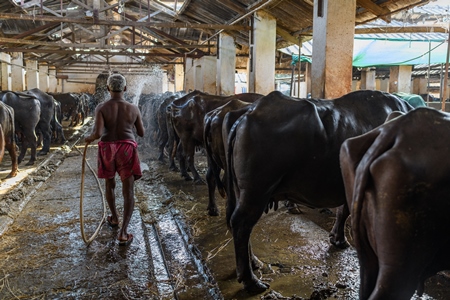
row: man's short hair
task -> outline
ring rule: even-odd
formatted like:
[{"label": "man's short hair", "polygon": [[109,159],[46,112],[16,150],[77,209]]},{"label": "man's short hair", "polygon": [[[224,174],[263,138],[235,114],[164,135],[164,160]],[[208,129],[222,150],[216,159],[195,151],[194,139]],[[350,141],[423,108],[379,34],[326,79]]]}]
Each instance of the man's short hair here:
[{"label": "man's short hair", "polygon": [[107,85],[110,91],[115,92],[122,92],[124,89],[126,85],[126,81],[125,77],[120,74],[114,74],[110,75],[107,81]]}]

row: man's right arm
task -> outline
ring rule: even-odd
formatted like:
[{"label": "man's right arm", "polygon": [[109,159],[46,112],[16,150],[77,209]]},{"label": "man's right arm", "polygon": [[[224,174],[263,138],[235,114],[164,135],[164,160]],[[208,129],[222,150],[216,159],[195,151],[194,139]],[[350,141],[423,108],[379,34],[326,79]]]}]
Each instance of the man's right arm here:
[{"label": "man's right arm", "polygon": [[99,138],[100,138],[103,132],[104,128],[104,119],[102,114],[100,111],[100,106],[97,106],[97,107],[95,111],[95,120],[94,127],[92,132],[89,136],[85,138],[85,141],[86,143],[90,143]]}]

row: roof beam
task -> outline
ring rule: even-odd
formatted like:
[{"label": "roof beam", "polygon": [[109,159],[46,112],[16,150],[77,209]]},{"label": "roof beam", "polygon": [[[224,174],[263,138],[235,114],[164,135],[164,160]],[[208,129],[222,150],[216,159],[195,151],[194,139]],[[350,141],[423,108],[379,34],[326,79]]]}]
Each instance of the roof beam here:
[{"label": "roof beam", "polygon": [[447,30],[441,26],[437,25],[430,25],[426,26],[393,26],[370,28],[355,28],[355,34],[378,34],[399,33],[428,33],[432,32],[439,33],[447,33]]},{"label": "roof beam", "polygon": [[97,55],[125,56],[134,56],[157,57],[182,57],[199,58],[203,56],[202,54],[190,53],[183,53],[179,54],[171,53],[141,53],[122,51],[118,52],[104,51],[92,50],[94,51],[74,50],[66,50],[48,49],[36,48],[32,49],[20,48],[0,48],[0,52],[22,52],[27,53],[32,52],[36,53],[57,54],[67,54],[72,55],[76,54]]},{"label": "roof beam", "polygon": [[[64,48],[70,48],[89,49],[101,47],[99,44],[79,43],[74,43],[50,42],[31,40],[11,38],[6,38],[0,37],[0,46],[2,43],[19,44],[33,45],[40,46],[48,46]],[[175,45],[119,45],[106,45],[102,46],[102,49],[141,49],[145,50],[157,48],[163,48],[167,49],[174,48],[202,48],[215,47],[215,44],[210,45],[204,44],[203,45],[197,44],[187,45],[189,44],[177,45],[179,44]]]},{"label": "roof beam", "polygon": [[388,9],[380,6],[370,0],[357,0],[357,3],[361,6],[377,16],[378,16],[388,23],[391,21],[390,12]]},{"label": "roof beam", "polygon": [[299,39],[290,34],[289,32],[283,29],[278,26],[276,28],[276,34],[279,35],[285,40],[292,43],[293,44],[298,45],[299,43]]},{"label": "roof beam", "polygon": [[172,22],[161,23],[157,22],[144,22],[113,20],[106,20],[82,19],[62,17],[57,17],[42,15],[44,16],[36,15],[36,16],[25,14],[20,14],[0,13],[0,19],[8,19],[23,20],[38,21],[59,22],[92,25],[128,26],[143,27],[166,28],[182,28],[205,29],[211,29],[216,30],[220,29],[227,30],[250,30],[250,26],[240,25],[207,24]]}]

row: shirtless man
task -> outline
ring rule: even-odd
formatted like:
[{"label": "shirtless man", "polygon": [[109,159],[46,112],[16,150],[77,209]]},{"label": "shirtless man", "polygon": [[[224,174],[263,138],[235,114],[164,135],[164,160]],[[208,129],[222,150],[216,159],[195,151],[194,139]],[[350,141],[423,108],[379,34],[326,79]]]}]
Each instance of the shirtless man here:
[{"label": "shirtless man", "polygon": [[115,177],[116,171],[121,177],[124,202],[123,220],[122,225],[117,238],[120,245],[128,246],[133,240],[133,235],[127,232],[127,228],[133,212],[134,206],[134,181],[138,179],[142,176],[136,143],[134,133],[135,128],[138,136],[143,137],[144,133],[144,129],[141,115],[137,106],[125,101],[123,95],[126,90],[126,80],[121,74],[113,74],[108,78],[107,87],[112,99],[99,104],[96,108],[95,113],[95,123],[92,133],[84,140],[88,144],[99,138],[98,149],[98,178],[105,178],[105,192],[106,198],[111,214],[107,219],[108,224],[112,227],[117,227],[119,224],[119,218],[115,203]]}]

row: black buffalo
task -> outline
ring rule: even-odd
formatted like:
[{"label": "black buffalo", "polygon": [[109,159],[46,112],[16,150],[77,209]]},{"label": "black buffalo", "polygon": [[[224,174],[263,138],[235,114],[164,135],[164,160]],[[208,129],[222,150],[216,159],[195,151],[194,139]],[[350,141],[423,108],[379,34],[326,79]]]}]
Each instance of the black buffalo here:
[{"label": "black buffalo", "polygon": [[197,171],[194,165],[194,159],[195,149],[203,146],[204,116],[210,111],[228,102],[232,99],[239,99],[248,102],[253,102],[263,95],[252,93],[237,94],[232,96],[223,96],[211,95],[198,91],[194,91],[172,102],[168,107],[171,117],[171,123],[175,132],[180,139],[178,152],[181,153],[180,167],[181,175],[187,180],[193,180],[187,172],[186,160],[190,171],[192,172],[196,183],[204,183]]},{"label": "black buffalo", "polygon": [[402,116],[398,117],[363,135],[348,139],[342,146],[340,156],[341,165],[351,217],[352,236],[356,247],[360,264],[360,299],[379,299],[394,300],[411,299],[416,289],[419,296],[423,293],[425,280],[440,271],[450,269],[450,258],[447,252],[450,248],[449,221],[448,214],[450,210],[450,164],[448,157],[450,150],[450,114],[427,108],[418,108]]},{"label": "black buffalo", "polygon": [[85,113],[84,110],[84,102],[78,94],[72,93],[49,93],[52,97],[60,103],[60,107],[62,118],[58,121],[65,121],[70,120],[69,127],[76,126],[81,122],[81,124],[84,124]]},{"label": "black buffalo", "polygon": [[338,207],[336,221],[330,234],[330,242],[338,247],[348,247],[344,231],[345,221],[349,215],[339,163],[339,152],[341,144],[348,138],[362,134],[382,124],[391,111],[408,111],[413,108],[404,101],[390,94],[376,91],[357,91],[332,100],[300,99],[297,102],[277,91],[262,98],[234,124],[229,134],[228,142],[227,165],[228,183],[227,222],[231,229],[234,241],[238,281],[243,283],[246,290],[250,292],[261,292],[268,288],[268,284],[261,282],[252,271],[252,267],[256,268],[261,264],[251,250],[250,237],[252,229],[263,213],[273,206],[277,207],[278,201],[288,200],[314,208],[329,208]]},{"label": "black buffalo", "polygon": [[3,159],[5,151],[6,149],[10,156],[12,165],[11,166],[11,171],[7,178],[14,177],[18,174],[18,166],[16,148],[15,138],[14,115],[14,109],[1,101],[0,102],[0,164]]},{"label": "black buffalo", "polygon": [[37,154],[40,155],[46,155],[50,150],[51,139],[52,133],[51,123],[54,118],[56,118],[55,99],[50,95],[37,88],[35,88],[25,91],[25,93],[34,97],[40,102],[41,110],[40,109],[39,121],[36,128],[37,132],[42,135],[43,141],[43,145],[41,149]]},{"label": "black buffalo", "polygon": [[2,101],[14,109],[14,121],[15,131],[21,142],[20,145],[20,151],[18,159],[19,165],[22,161],[28,148],[30,148],[30,159],[26,165],[32,165],[36,162],[37,144],[36,128],[38,124],[41,112],[41,104],[35,97],[26,94],[10,92],[6,92],[2,97]]},{"label": "black buffalo", "polygon": [[[217,189],[222,197],[226,198],[225,186],[220,175],[222,170],[226,171],[226,153],[223,139],[222,130],[223,125],[225,124],[225,131],[227,132],[231,129],[231,125],[243,114],[248,110],[251,103],[242,101],[237,99],[233,99],[225,104],[207,113],[204,119],[204,142],[208,165],[208,169],[206,175],[206,180],[208,187],[209,202],[207,208],[209,216],[217,216],[219,213],[215,198],[215,190]],[[222,178],[226,179],[226,174],[224,174]],[[224,121],[227,116],[225,123]]]}]

